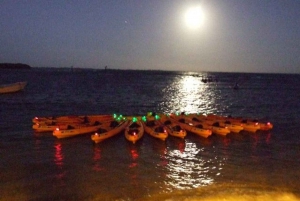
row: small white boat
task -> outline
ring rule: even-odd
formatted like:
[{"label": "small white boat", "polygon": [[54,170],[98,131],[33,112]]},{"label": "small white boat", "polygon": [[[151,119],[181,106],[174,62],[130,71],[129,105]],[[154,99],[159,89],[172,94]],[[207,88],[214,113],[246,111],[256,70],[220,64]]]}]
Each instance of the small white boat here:
[{"label": "small white boat", "polygon": [[0,86],[0,94],[8,93],[12,93],[20,91],[24,89],[27,84],[27,82],[16,82],[16,83],[1,85]]}]

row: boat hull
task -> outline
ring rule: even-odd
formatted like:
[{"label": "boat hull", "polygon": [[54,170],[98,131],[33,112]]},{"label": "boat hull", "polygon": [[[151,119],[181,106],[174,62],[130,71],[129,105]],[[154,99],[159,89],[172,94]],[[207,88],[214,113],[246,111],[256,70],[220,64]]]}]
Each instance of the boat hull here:
[{"label": "boat hull", "polygon": [[57,128],[59,128],[61,130],[65,130],[69,127],[68,126],[67,124],[59,125],[49,125],[37,124],[37,123],[32,126],[32,127],[35,132],[52,132]]},{"label": "boat hull", "polygon": [[134,144],[143,137],[144,131],[144,127],[141,121],[138,120],[137,122],[133,122],[131,121],[125,129],[125,134],[124,134],[126,139]]},{"label": "boat hull", "polygon": [[1,85],[0,88],[0,94],[11,93],[19,92],[20,91],[24,89],[27,84],[27,82],[16,82],[18,83],[14,83],[5,85]]},{"label": "boat hull", "polygon": [[112,137],[122,132],[127,126],[129,122],[130,121],[121,121],[123,122],[119,122],[114,128],[114,126],[111,126],[112,123],[110,122],[102,125],[100,129],[101,130],[106,130],[106,132],[103,132],[101,133],[97,131],[91,137],[92,140],[96,143],[98,143],[104,141],[104,140]]},{"label": "boat hull", "polygon": [[146,133],[147,133],[151,136],[158,139],[165,141],[165,140],[168,136],[168,134],[166,130],[163,125],[161,125],[158,121],[154,120],[153,121],[149,121],[151,122],[155,122],[153,126],[149,126],[148,124],[149,122],[143,122],[143,125]]},{"label": "boat hull", "polygon": [[220,126],[226,127],[231,131],[229,132],[238,133],[244,129],[242,125],[241,125],[226,123],[219,122],[220,124]]},{"label": "boat hull", "polygon": [[205,129],[200,127],[203,127],[198,124],[194,124],[187,119],[186,120],[184,116],[178,116],[170,115],[171,119],[175,121],[175,123],[179,124],[181,127],[190,132],[198,135],[202,137],[207,138],[212,135],[212,130],[210,129]]},{"label": "boat hull", "polygon": [[85,126],[77,128],[63,130],[57,129],[53,131],[53,136],[54,136],[60,139],[61,138],[65,138],[72,137],[85,134],[96,132],[100,127],[101,129],[101,125],[97,125],[99,126]]},{"label": "boat hull", "polygon": [[230,131],[226,126],[221,126],[218,122],[214,122],[210,120],[206,120],[202,119],[202,120],[197,117],[192,117],[186,116],[185,119],[190,122],[194,125],[200,125],[205,129],[213,130],[212,131],[212,133],[225,136],[226,135],[231,132]]},{"label": "boat hull", "polygon": [[83,123],[90,123],[92,124],[98,121],[101,122],[105,121],[109,121],[113,119],[114,118],[113,115],[80,115],[78,116],[74,115],[70,115],[68,116],[50,117],[34,117],[32,120],[33,123],[45,124],[62,123],[60,124],[74,123],[78,123],[76,124]]},{"label": "boat hull", "polygon": [[186,137],[187,133],[185,129],[184,129],[178,124],[173,121],[169,118],[163,115],[162,115],[160,119],[159,120],[162,125],[164,125],[165,128],[169,135],[172,136],[182,138],[182,139]]}]

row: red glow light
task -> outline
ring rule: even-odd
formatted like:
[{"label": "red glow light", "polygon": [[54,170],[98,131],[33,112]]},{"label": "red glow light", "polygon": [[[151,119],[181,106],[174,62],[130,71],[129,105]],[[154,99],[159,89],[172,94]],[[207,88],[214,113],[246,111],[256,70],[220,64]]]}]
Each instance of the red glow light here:
[{"label": "red glow light", "polygon": [[138,150],[134,150],[134,149],[130,151],[133,159],[137,159],[139,155],[137,151]]}]

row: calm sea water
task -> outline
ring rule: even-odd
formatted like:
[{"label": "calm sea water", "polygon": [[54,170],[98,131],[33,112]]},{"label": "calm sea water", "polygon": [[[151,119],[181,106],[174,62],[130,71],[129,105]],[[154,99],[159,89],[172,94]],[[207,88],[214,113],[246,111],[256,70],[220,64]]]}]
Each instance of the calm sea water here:
[{"label": "calm sea water", "polygon": [[[0,176],[0,200],[142,200],[210,200],[300,200],[300,136],[300,75],[272,74],[214,73],[146,71],[129,71],[77,70],[34,68],[30,70],[0,70],[0,84],[22,81],[29,81],[24,92],[0,95],[0,151],[1,155]],[[50,133],[37,134],[32,131],[32,117],[39,116],[106,114],[121,113],[125,115],[144,115],[150,111],[167,113],[179,111],[209,113],[256,118],[273,122],[274,130],[254,133],[243,131],[238,134],[230,134],[225,137],[214,135],[205,139],[190,133],[184,140],[170,137],[164,142],[147,135],[135,145],[128,142],[122,134],[95,145],[88,135],[65,139],[57,139]],[[234,83],[240,80],[240,90],[233,90]],[[202,83],[203,78],[213,78],[212,82]]]}]

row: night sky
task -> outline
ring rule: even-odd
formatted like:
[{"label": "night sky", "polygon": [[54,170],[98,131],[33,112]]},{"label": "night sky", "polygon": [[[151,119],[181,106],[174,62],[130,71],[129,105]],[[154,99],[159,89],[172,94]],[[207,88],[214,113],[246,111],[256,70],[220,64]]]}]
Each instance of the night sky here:
[{"label": "night sky", "polygon": [[[106,66],[113,69],[170,70],[190,71],[237,72],[288,73],[300,73],[300,0],[204,0],[198,1],[176,0],[52,0],[0,0],[0,63],[24,63],[34,67],[62,67],[95,68],[102,69]],[[184,19],[187,9],[201,7],[201,24],[197,27],[189,27]]]}]

